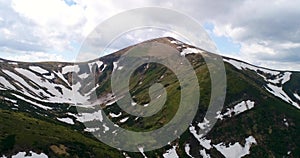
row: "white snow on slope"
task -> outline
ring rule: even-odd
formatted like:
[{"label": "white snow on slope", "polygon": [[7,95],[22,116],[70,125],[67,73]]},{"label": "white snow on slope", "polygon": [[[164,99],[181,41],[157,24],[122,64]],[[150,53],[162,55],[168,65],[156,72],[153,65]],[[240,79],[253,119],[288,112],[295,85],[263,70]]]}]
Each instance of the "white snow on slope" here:
[{"label": "white snow on slope", "polygon": [[209,154],[207,154],[205,149],[201,149],[203,150],[200,150],[200,155],[204,158],[211,158]]},{"label": "white snow on slope", "polygon": [[8,62],[8,64],[14,65],[18,65],[18,63],[16,62]]},{"label": "white snow on slope", "polygon": [[84,79],[90,76],[91,75],[87,73],[83,73],[83,74],[78,75],[79,78]]},{"label": "white snow on slope", "polygon": [[[103,62],[98,60],[98,61],[93,62],[89,63],[88,64],[91,72],[93,73],[93,70],[92,69],[94,65],[97,65],[98,68],[102,66],[103,64]],[[101,69],[101,71],[102,71],[102,70]]]},{"label": "white snow on slope", "polygon": [[185,147],[185,152],[190,158],[194,158],[190,153],[190,144],[186,144]]},{"label": "white snow on slope", "polygon": [[52,71],[61,79],[62,79],[63,83],[64,81],[69,87],[70,85],[70,83],[64,78],[63,74],[62,74],[59,72]]},{"label": "white snow on slope", "polygon": [[121,118],[120,123],[125,123],[129,118],[130,117],[126,117],[122,119]]},{"label": "white snow on slope", "polygon": [[125,158],[130,158],[127,153],[123,152],[124,153],[122,153],[124,157],[125,155]]},{"label": "white snow on slope", "polygon": [[292,73],[290,72],[285,72],[282,78],[281,84],[284,84],[290,80],[291,78]]},{"label": "white snow on slope", "polygon": [[40,74],[43,74],[48,73],[50,72],[38,66],[29,66],[29,70],[30,69]]},{"label": "white snow on slope", "polygon": [[209,127],[210,125],[209,126],[209,121],[205,118],[204,117],[204,121],[200,123],[198,123],[198,128],[199,126],[201,130],[202,128],[203,130]]},{"label": "white snow on slope", "polygon": [[[15,75],[14,78],[15,79],[17,78],[24,85],[37,95],[44,94],[42,95],[47,97],[47,99],[43,99],[43,101],[48,100],[49,102],[56,103],[82,103],[87,102],[88,97],[84,96],[79,93],[79,89],[81,86],[79,82],[71,87],[74,90],[71,90],[62,85],[51,83],[47,80],[44,80],[30,71],[20,68],[15,68],[15,70],[29,79],[41,87],[43,87],[47,88],[47,91],[51,93],[54,97],[50,95],[43,90],[42,89],[38,89],[38,90],[32,87],[26,82],[18,76]],[[61,88],[62,92],[62,94],[58,89],[54,88],[57,87]],[[75,98],[76,100],[73,99]]]},{"label": "white snow on slope", "polygon": [[[211,140],[206,139],[203,135],[204,134],[198,134],[197,130],[196,132],[196,127],[195,127],[191,124],[189,128],[190,133],[196,138],[201,146],[209,150],[210,149],[212,148],[211,144]],[[204,130],[208,128],[209,127],[210,127],[209,121],[205,118],[204,118],[203,122],[198,123],[197,126],[202,130]]]},{"label": "white snow on slope", "polygon": [[[45,75],[40,76],[33,72],[29,70],[21,68],[15,68],[15,72],[7,70],[2,70],[5,74],[12,78],[11,81],[7,81],[4,77],[0,76],[0,85],[5,89],[12,89],[24,94],[24,95],[38,101],[48,103],[67,103],[79,105],[90,104],[89,100],[93,91],[95,91],[96,87],[90,90],[92,91],[82,94],[80,91],[81,85],[79,81],[76,84],[69,87],[67,86],[70,85],[68,82],[60,72],[53,72],[50,77],[46,77],[52,79],[55,77],[53,73],[54,73],[65,82],[67,85],[60,84],[53,83],[52,81],[46,79]],[[10,82],[14,82],[19,88],[17,90]],[[32,68],[37,70],[37,66]]]},{"label": "white snow on slope", "polygon": [[144,158],[148,158],[147,157],[144,153],[144,148],[142,147],[138,147],[138,149],[140,152],[144,157]]},{"label": "white snow on slope", "polygon": [[45,154],[44,153],[38,154],[34,152],[30,151],[30,154],[33,156],[26,156],[26,152],[20,152],[17,154],[12,156],[12,158],[47,158],[49,157]]},{"label": "white snow on slope", "polygon": [[210,149],[213,147],[210,145],[211,141],[212,140],[208,140],[204,137],[203,136],[202,134],[197,134],[196,128],[195,127],[191,125],[189,128],[190,133],[194,135],[193,136],[197,139],[200,144],[200,145],[209,150]]},{"label": "white snow on slope", "polygon": [[72,72],[78,73],[80,70],[79,66],[77,65],[69,65],[62,68],[62,74],[64,74]]},{"label": "white snow on slope", "polygon": [[116,70],[118,66],[118,62],[113,62],[113,71],[115,71]]},{"label": "white snow on slope", "polygon": [[20,96],[16,94],[13,94],[14,96],[18,98],[31,104],[36,106],[45,110],[50,110],[53,108],[45,106],[32,101],[24,98],[25,97]]},{"label": "white snow on slope", "polygon": [[108,64],[104,64],[104,67],[100,70],[103,71],[106,69],[107,65]]},{"label": "white snow on slope", "polygon": [[235,67],[240,70],[252,70],[258,72],[258,70],[268,74],[270,74],[274,76],[277,75],[281,74],[280,73],[279,71],[275,71],[262,68],[259,68],[245,63],[241,62],[231,59],[223,59],[224,61],[229,63]]},{"label": "white snow on slope", "polygon": [[269,92],[274,95],[280,98],[290,104],[291,104],[297,108],[300,109],[300,105],[299,107],[298,103],[295,102],[284,92],[282,87],[278,87],[274,85],[270,84],[267,84],[267,87],[269,88],[266,88],[268,92]]},{"label": "white snow on slope", "polygon": [[[224,61],[229,63],[235,67],[240,70],[246,70],[246,69],[255,71],[259,75],[266,81],[269,83],[265,86],[265,89],[272,94],[280,98],[286,102],[294,106],[299,109],[300,109],[300,105],[292,100],[283,90],[282,86],[290,80],[291,78],[292,73],[291,72],[287,72],[281,73],[279,71],[269,70],[264,68],[260,68],[241,62],[231,59],[223,59]],[[261,71],[265,73],[266,74],[271,74],[276,79],[267,79],[267,77],[257,71]],[[279,87],[274,85],[277,84],[281,84]]]},{"label": "white snow on slope", "polygon": [[[2,70],[2,71],[13,79],[17,81],[22,85],[29,89],[31,91],[36,93],[34,94],[38,94],[43,91],[39,90],[38,90],[29,85],[24,79],[14,73],[7,70]],[[27,91],[23,86],[23,92],[27,92]]]},{"label": "white snow on slope", "polygon": [[[206,158],[210,158],[210,154],[206,154],[206,150],[209,150],[213,148],[213,147],[217,149],[219,151],[227,158],[227,157],[230,158],[243,157],[240,155],[246,155],[250,153],[250,151],[249,151],[252,144],[256,144],[256,143],[255,139],[251,136],[247,138],[246,137],[246,142],[245,147],[242,147],[238,142],[233,145],[231,145],[227,148],[223,143],[220,143],[216,145],[212,145],[211,142],[211,140],[206,139],[203,134],[197,134],[196,128],[194,126],[190,125],[189,130],[192,135],[196,138],[201,146],[205,148],[206,149],[200,150],[200,155],[201,155]],[[254,102],[252,102],[248,100],[248,101],[244,101],[236,106],[238,110],[237,109],[238,112],[243,111],[240,109],[241,105],[246,106],[246,108],[253,108],[254,106]],[[202,126],[204,130],[205,129],[209,127],[209,121],[204,119],[203,123],[208,124],[208,126]],[[189,150],[189,146],[185,151]],[[247,102],[248,102],[249,105],[247,105]],[[233,155],[231,155],[229,154],[233,154]],[[238,154],[236,155],[234,155],[234,154]],[[235,151],[236,149],[236,153]]]},{"label": "white snow on slope", "polygon": [[205,52],[199,49],[193,48],[186,48],[182,50],[180,54],[182,56],[186,56],[184,55],[195,53],[195,54],[200,53],[201,53]]},{"label": "white snow on slope", "polygon": [[17,101],[9,98],[4,98],[4,100],[8,101],[15,104],[17,103]]},{"label": "white snow on slope", "polygon": [[0,76],[0,82],[4,87],[9,89],[13,90],[17,89],[11,84],[9,84],[11,83],[7,81],[4,77]]},{"label": "white snow on slope", "polygon": [[163,154],[163,157],[166,158],[179,158],[179,157],[176,152],[176,147],[178,146],[172,146],[174,147],[166,151],[167,152]]},{"label": "white snow on slope", "polygon": [[94,132],[101,130],[99,129],[101,128],[85,128],[84,131],[93,133]]},{"label": "white snow on slope", "polygon": [[284,118],[283,121],[286,127],[289,127],[289,124],[286,118]]},{"label": "white snow on slope", "polygon": [[82,122],[87,122],[91,121],[98,120],[102,122],[103,121],[102,112],[100,109],[99,111],[97,111],[93,113],[81,113],[78,115],[74,115],[72,116],[76,117],[78,121],[84,123]]},{"label": "white snow on slope", "polygon": [[45,79],[50,79],[50,80],[55,78],[55,76],[52,72],[50,75],[43,75],[43,77],[47,78]]},{"label": "white snow on slope", "polygon": [[74,123],[73,119],[69,118],[57,118],[58,121],[59,119],[59,121],[73,125]]},{"label": "white snow on slope", "polygon": [[300,102],[300,96],[296,93],[294,93],[294,95]]},{"label": "white snow on slope", "polygon": [[225,147],[227,146],[223,144],[225,143],[221,143],[213,146],[219,151],[227,158],[240,158],[246,155],[250,154],[250,148],[252,144],[257,144],[257,143],[254,137],[250,136],[244,140],[246,140],[245,146],[244,147],[237,142],[234,144],[233,145],[229,144],[229,147]]},{"label": "white snow on slope", "polygon": [[106,124],[104,124],[102,125],[104,129],[103,132],[103,133],[107,133],[105,132],[109,131],[109,127],[107,126],[106,125]]},{"label": "white snow on slope", "polygon": [[121,116],[122,114],[122,112],[118,113],[120,114],[109,113],[109,116],[113,117],[111,118],[116,118]]},{"label": "white snow on slope", "polygon": [[232,117],[232,113],[235,116],[241,113],[251,109],[254,108],[255,103],[254,101],[246,100],[248,101],[243,101],[239,103],[232,108],[227,108],[227,112],[226,112],[223,114],[221,114],[221,112],[216,113],[219,115],[215,118],[221,119],[219,120],[223,120],[225,115],[227,117]]},{"label": "white snow on slope", "polygon": [[275,79],[268,79],[264,76],[260,74],[259,75],[264,78],[264,80],[270,83],[277,84],[282,84],[282,85],[289,81],[291,77],[292,73],[290,72],[286,72],[282,74],[280,74],[275,76]]}]

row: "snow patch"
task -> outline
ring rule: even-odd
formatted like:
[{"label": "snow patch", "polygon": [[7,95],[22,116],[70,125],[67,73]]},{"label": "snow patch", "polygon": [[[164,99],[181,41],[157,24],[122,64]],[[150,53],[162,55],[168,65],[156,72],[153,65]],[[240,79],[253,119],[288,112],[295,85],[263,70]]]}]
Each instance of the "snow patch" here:
[{"label": "snow patch", "polygon": [[285,72],[282,78],[283,78],[282,83],[280,84],[284,84],[290,80],[292,73],[290,72]]},{"label": "snow patch", "polygon": [[118,62],[113,62],[113,71],[115,71],[117,69],[118,65],[117,66]]},{"label": "snow patch", "polygon": [[62,74],[66,74],[72,72],[77,73],[81,70],[80,69],[78,65],[69,65],[62,68]]},{"label": "snow patch", "polygon": [[288,123],[286,118],[283,119],[283,120],[286,127],[289,127],[289,123]]},{"label": "snow patch", "polygon": [[[16,71],[24,76],[30,80],[38,86],[47,88],[47,90],[46,91],[42,89],[36,89],[29,85],[24,79],[17,75],[9,71],[5,70],[4,71],[5,73],[19,82],[27,88],[32,92],[36,94],[36,96],[39,96],[44,99],[42,99],[32,96],[27,90],[23,88],[23,92],[27,92],[25,94],[29,97],[33,98],[36,100],[43,102],[47,102],[46,100],[48,100],[48,102],[54,103],[75,103],[73,104],[79,103],[83,104],[84,103],[90,98],[85,96],[84,96],[80,93],[79,89],[81,88],[81,84],[79,82],[74,85],[71,86],[72,89],[66,88],[65,86],[57,84],[52,83],[47,80],[44,80],[30,71],[25,69],[19,68],[15,68]],[[63,77],[61,73],[57,73],[57,75],[63,79],[66,83],[68,83]],[[62,91],[62,93],[57,89],[54,87],[59,87]],[[53,94],[51,95],[47,94],[49,93]]]},{"label": "snow patch", "polygon": [[195,127],[191,125],[189,128],[190,133],[194,135],[193,136],[197,139],[200,144],[200,145],[209,150],[210,149],[212,148],[211,143],[210,145],[211,141],[212,140],[207,140],[204,136],[203,138],[203,134],[197,134],[196,128]]},{"label": "snow patch", "polygon": [[36,72],[40,74],[43,74],[48,73],[50,72],[38,66],[29,66],[29,70],[30,68],[31,70]]},{"label": "snow patch", "polygon": [[45,110],[50,110],[53,108],[45,106],[32,101],[24,98],[25,97],[20,96],[16,94],[13,94],[14,96],[18,98],[31,104],[36,106]]},{"label": "snow patch", "polygon": [[122,115],[121,111],[119,114],[109,113],[109,117],[110,116],[113,118],[117,118],[121,116]]},{"label": "snow patch", "polygon": [[12,158],[47,158],[49,157],[45,154],[44,153],[38,154],[34,152],[30,151],[30,154],[33,156],[26,156],[26,152],[20,152],[17,154],[12,156]]},{"label": "snow patch", "polygon": [[210,158],[210,155],[206,153],[206,151],[207,150],[203,149],[201,150],[200,151],[200,155],[204,158]]},{"label": "snow patch", "polygon": [[80,74],[79,77],[79,78],[84,79],[90,76],[89,75],[88,73],[82,73],[84,74]]},{"label": "snow patch", "polygon": [[185,153],[191,158],[195,158],[191,155],[190,154],[190,144],[186,144],[185,147]]},{"label": "snow patch", "polygon": [[184,55],[195,53],[195,54],[200,53],[201,53],[205,52],[199,49],[193,48],[186,48],[185,50],[184,48],[180,54],[182,56],[186,56]]},{"label": "snow patch", "polygon": [[92,132],[90,133],[95,132],[101,129],[99,128],[85,128],[84,131],[88,132]]},{"label": "snow patch", "polygon": [[210,125],[209,126],[209,121],[205,118],[204,117],[204,121],[200,123],[198,123],[198,126],[201,127],[199,128],[203,130],[209,127]]},{"label": "snow patch", "polygon": [[163,157],[166,158],[179,158],[179,157],[176,152],[176,147],[178,146],[172,146],[174,147],[166,151],[167,152],[163,154]]},{"label": "snow patch", "polygon": [[57,120],[58,120],[65,123],[73,125],[74,123],[73,119],[69,118],[57,118]]},{"label": "snow patch", "polygon": [[281,74],[279,73],[281,72],[266,69],[262,68],[260,68],[253,66],[252,65],[241,62],[231,59],[222,59],[226,62],[229,63],[235,67],[240,70],[252,70],[256,72],[261,71],[267,74],[269,74],[273,75],[273,76]]},{"label": "snow patch", "polygon": [[122,119],[121,118],[120,123],[125,123],[129,118],[130,117],[126,117]]},{"label": "snow patch", "polygon": [[144,157],[144,158],[148,158],[147,157],[144,153],[144,148],[142,147],[138,147],[138,149],[140,152]]},{"label": "snow patch", "polygon": [[88,64],[91,72],[93,72],[93,70],[92,69],[95,64],[96,64],[98,68],[102,66],[103,64],[103,62],[98,60],[98,61],[93,62],[89,63]]},{"label": "snow patch", "polygon": [[284,92],[282,87],[278,87],[274,85],[270,84],[267,84],[268,89],[267,87],[266,89],[267,91],[276,96],[280,98],[288,103],[293,105],[294,106],[298,109],[300,109],[300,105],[299,107],[298,103],[295,102]]},{"label": "snow patch", "polygon": [[87,122],[91,121],[98,120],[102,122],[103,121],[102,112],[100,109],[99,111],[97,111],[93,113],[80,113],[79,115],[75,115],[73,116],[77,118],[77,121],[84,123],[82,122]]},{"label": "snow patch", "polygon": [[294,93],[295,98],[297,98],[300,102],[300,96],[296,93]]},{"label": "snow patch", "polygon": [[250,148],[252,144],[258,144],[253,136],[250,136],[244,140],[246,140],[245,146],[244,147],[237,142],[234,144],[233,145],[229,144],[229,147],[225,147],[227,146],[223,144],[225,143],[221,143],[213,146],[219,151],[227,158],[240,158],[246,155],[250,154]]},{"label": "snow patch", "polygon": [[15,104],[17,103],[17,101],[12,99],[6,98],[3,99],[10,102],[11,102]]},{"label": "snow patch", "polygon": [[51,80],[55,78],[55,76],[52,72],[50,75],[43,75],[43,77],[45,77],[47,79]]},{"label": "snow patch", "polygon": [[243,101],[239,103],[232,108],[227,108],[227,112],[226,112],[223,114],[222,115],[220,111],[217,112],[217,117],[215,117],[221,120],[223,120],[225,115],[227,117],[232,117],[232,112],[234,115],[235,116],[241,113],[251,109],[254,108],[255,104],[255,102],[254,101],[246,100],[248,101]]},{"label": "snow patch", "polygon": [[61,72],[56,72],[54,71],[55,74],[61,79],[62,79],[63,83],[64,81],[69,87],[70,85],[70,83],[64,78],[63,74],[59,73]]},{"label": "snow patch", "polygon": [[[288,82],[291,78],[292,73],[290,72],[284,72],[284,73],[277,71],[267,69],[263,68],[256,67],[249,64],[248,64],[231,59],[223,59],[224,61],[229,63],[239,70],[246,70],[246,69],[255,71],[259,76],[263,77],[264,80],[268,82],[267,87],[264,87],[268,90],[267,91],[276,96],[280,98],[290,104],[291,104],[297,108],[300,109],[300,105],[295,102],[283,91],[282,86],[283,85]],[[271,74],[274,79],[267,79],[267,75],[266,77],[265,74]],[[281,86],[274,86],[277,84],[281,84]],[[259,73],[261,72],[265,73],[263,74]]]},{"label": "snow patch", "polygon": [[16,62],[8,62],[8,64],[14,65],[18,65],[18,63]]},{"label": "snow patch", "polygon": [[16,88],[11,84],[9,84],[11,83],[7,81],[4,77],[0,76],[0,82],[4,87],[12,90],[16,90]]},{"label": "snow patch", "polygon": [[106,124],[101,125],[105,128],[104,129],[103,133],[107,133],[105,132],[109,131],[109,127],[107,126],[106,125]]}]

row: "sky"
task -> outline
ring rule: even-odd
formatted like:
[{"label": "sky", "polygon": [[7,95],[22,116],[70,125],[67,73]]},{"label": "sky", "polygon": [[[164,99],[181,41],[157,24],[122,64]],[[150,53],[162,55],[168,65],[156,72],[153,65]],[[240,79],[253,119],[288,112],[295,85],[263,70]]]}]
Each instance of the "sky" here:
[{"label": "sky", "polygon": [[[117,14],[131,9],[143,7],[161,7],[175,10],[192,18],[198,22],[207,32],[209,36],[215,43],[220,54],[238,59],[260,66],[281,70],[291,70],[300,71],[300,1],[286,0],[260,1],[262,0],[227,1],[187,0],[183,1],[175,0],[142,0],[101,0],[95,1],[81,0],[0,0],[0,58],[13,60],[33,62],[36,61],[74,61],[82,43],[98,24],[111,17]],[[136,31],[126,35],[115,46],[111,51],[152,38],[164,36],[177,36],[171,33],[149,32]]]}]

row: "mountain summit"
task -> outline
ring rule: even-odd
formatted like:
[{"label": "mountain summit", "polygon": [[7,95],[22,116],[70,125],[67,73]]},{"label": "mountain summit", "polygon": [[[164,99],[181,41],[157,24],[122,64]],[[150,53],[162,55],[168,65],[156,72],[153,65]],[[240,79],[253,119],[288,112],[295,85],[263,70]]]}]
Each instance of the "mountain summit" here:
[{"label": "mountain summit", "polygon": [[[166,37],[146,41],[142,43],[128,47],[109,55],[87,62],[76,63],[50,62],[31,63],[11,61],[0,59],[0,155],[9,157],[29,154],[33,156],[48,157],[160,157],[168,158],[183,157],[226,157],[230,158],[243,157],[300,157],[300,131],[298,127],[300,123],[300,72],[278,71],[256,66],[232,58],[222,57],[225,65],[227,80],[226,97],[223,109],[215,114],[217,122],[206,135],[199,134],[199,130],[205,130],[211,126],[211,121],[204,117],[210,101],[211,94],[211,82],[210,73],[202,55],[213,55],[204,50],[184,43],[173,38]],[[187,58],[193,67],[198,79],[201,94],[197,114],[187,130],[179,138],[162,148],[153,151],[145,152],[141,149],[139,153],[121,151],[108,146],[96,139],[91,133],[98,131],[104,133],[114,131],[103,124],[96,129],[84,126],[95,121],[101,122],[103,113],[118,126],[133,131],[149,131],[161,128],[172,119],[178,108],[181,87],[175,74],[165,66],[154,63],[145,64],[137,68],[130,80],[130,91],[133,101],[132,106],[138,104],[147,106],[151,99],[148,93],[150,87],[155,83],[161,83],[167,91],[168,98],[162,109],[155,115],[143,118],[130,115],[121,109],[116,103],[120,98],[115,97],[111,89],[111,75],[113,71],[121,71],[127,68],[118,64],[118,59],[125,52],[144,43],[154,43],[156,42],[165,44],[177,50],[181,56]],[[77,112],[78,107],[82,108],[87,112],[83,113]],[[94,109],[92,113],[89,109]]]}]

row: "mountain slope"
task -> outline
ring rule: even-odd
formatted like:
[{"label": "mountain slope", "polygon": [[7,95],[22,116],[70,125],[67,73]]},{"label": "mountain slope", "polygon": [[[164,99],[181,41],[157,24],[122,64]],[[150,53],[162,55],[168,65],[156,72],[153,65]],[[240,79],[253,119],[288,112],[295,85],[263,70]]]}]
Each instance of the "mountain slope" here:
[{"label": "mountain slope", "polygon": [[[174,73],[164,66],[152,63],[143,65],[136,70],[131,78],[130,91],[136,102],[145,106],[150,100],[147,89],[156,82],[162,83],[166,87],[169,97],[163,109],[156,115],[144,118],[133,117],[120,109],[116,103],[117,98],[111,93],[110,79],[112,71],[123,69],[117,63],[118,58],[126,51],[138,45],[129,47],[107,56],[85,63],[57,63],[53,62],[43,63],[29,63],[0,60],[0,103],[1,111],[0,155],[11,156],[23,151],[33,151],[37,153],[43,152],[50,157],[65,156],[72,157],[76,156],[83,157],[145,157],[176,157],[222,157],[299,157],[300,139],[298,135],[300,131],[298,127],[300,120],[299,110],[300,104],[300,72],[293,72],[277,71],[255,66],[231,58],[223,57],[227,75],[227,93],[223,110],[215,114],[218,119],[217,123],[207,135],[203,136],[198,133],[198,129],[207,129],[211,123],[204,117],[210,98],[210,77],[208,69],[203,58],[204,50],[194,47],[171,38],[160,38],[143,42],[148,43],[159,42],[175,48],[191,62],[199,81],[201,97],[197,114],[187,131],[178,139],[161,149],[149,152],[139,153],[121,152],[99,142],[89,133],[94,131],[113,132],[103,126],[96,128],[90,128],[84,127],[83,123],[101,120],[101,110],[116,124],[120,127],[136,131],[140,131],[158,129],[171,120],[178,107],[180,91],[179,84]],[[100,105],[104,109],[91,113],[78,114],[75,105],[88,109],[88,99],[94,99],[93,92],[98,95],[94,107]]]}]

